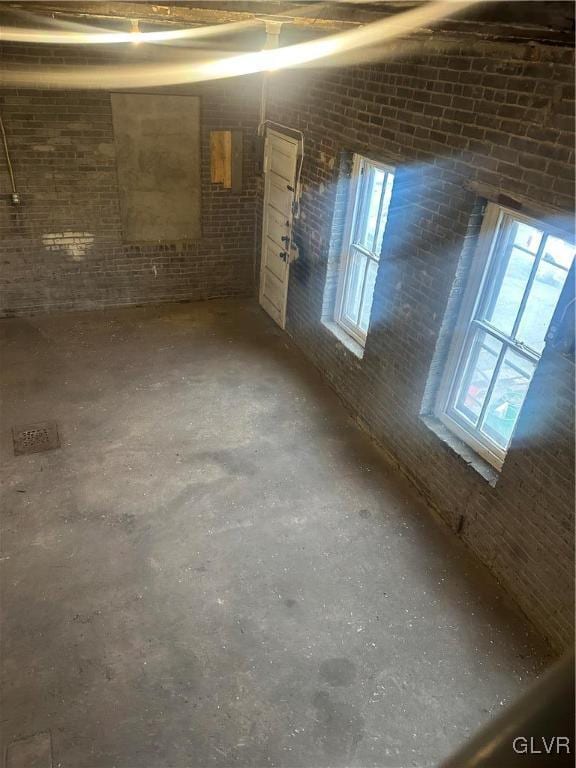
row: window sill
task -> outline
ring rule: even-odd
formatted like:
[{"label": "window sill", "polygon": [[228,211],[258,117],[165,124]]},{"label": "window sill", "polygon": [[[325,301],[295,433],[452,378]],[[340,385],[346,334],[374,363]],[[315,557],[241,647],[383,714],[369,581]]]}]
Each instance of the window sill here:
[{"label": "window sill", "polygon": [[469,466],[477,472],[490,486],[495,487],[500,476],[500,472],[463,441],[455,435],[440,421],[432,415],[421,415],[421,419],[426,426],[446,445],[463,460]]},{"label": "window sill", "polygon": [[343,330],[344,329],[333,320],[321,320],[322,324],[345,346],[347,350],[354,354],[357,358],[362,359],[364,354],[364,347]]}]

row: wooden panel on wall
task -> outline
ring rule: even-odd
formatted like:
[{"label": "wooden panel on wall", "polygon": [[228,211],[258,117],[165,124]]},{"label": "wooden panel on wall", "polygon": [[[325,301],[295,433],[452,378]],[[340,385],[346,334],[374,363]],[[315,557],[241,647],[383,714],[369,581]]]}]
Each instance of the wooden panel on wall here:
[{"label": "wooden panel on wall", "polygon": [[232,135],[231,131],[211,131],[210,136],[211,168],[211,179],[212,183],[219,183],[223,184],[224,188],[230,189],[232,186]]},{"label": "wooden panel on wall", "polygon": [[211,131],[210,136],[211,171],[211,183],[220,184],[226,189],[230,189],[233,193],[240,193],[242,189],[242,169],[243,157],[242,146],[243,136],[240,130],[232,131]]}]

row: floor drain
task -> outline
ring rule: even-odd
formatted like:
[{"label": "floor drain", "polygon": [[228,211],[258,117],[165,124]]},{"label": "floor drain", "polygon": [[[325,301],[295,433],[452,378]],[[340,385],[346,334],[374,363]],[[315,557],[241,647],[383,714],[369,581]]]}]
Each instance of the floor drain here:
[{"label": "floor drain", "polygon": [[37,424],[13,427],[12,430],[14,449],[14,455],[20,455],[29,454],[51,450],[60,447],[58,428],[56,422],[43,422]]}]

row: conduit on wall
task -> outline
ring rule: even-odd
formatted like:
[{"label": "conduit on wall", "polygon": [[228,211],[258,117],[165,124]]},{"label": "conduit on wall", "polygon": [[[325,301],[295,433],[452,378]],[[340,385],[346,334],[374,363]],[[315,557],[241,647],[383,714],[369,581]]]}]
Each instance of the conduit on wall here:
[{"label": "conduit on wall", "polygon": [[10,157],[7,139],[2,117],[0,114],[0,133],[1,131],[8,172],[10,177],[12,190],[11,197],[11,201],[14,205],[18,205],[20,202],[20,197],[17,191],[13,169]]}]

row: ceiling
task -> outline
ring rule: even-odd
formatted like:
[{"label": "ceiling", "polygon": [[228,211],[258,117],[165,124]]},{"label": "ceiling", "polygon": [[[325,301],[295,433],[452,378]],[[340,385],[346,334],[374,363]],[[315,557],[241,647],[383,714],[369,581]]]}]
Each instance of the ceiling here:
[{"label": "ceiling", "polygon": [[[3,25],[38,26],[38,19],[53,18],[100,25],[115,29],[135,18],[144,25],[171,27],[178,25],[194,26],[248,20],[257,15],[280,15],[290,18],[293,32],[297,30],[305,37],[345,30],[402,12],[423,4],[423,0],[389,0],[371,3],[310,0],[302,0],[297,4],[274,0],[212,0],[208,2],[188,0],[184,2],[104,2],[22,1],[4,0],[0,4]],[[491,0],[473,7],[458,16],[438,22],[435,27],[445,32],[466,34],[489,39],[531,40],[569,46],[574,46],[574,3],[561,1],[539,2],[518,0],[511,2]]]}]

